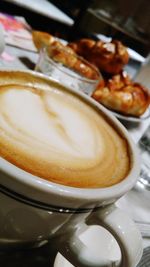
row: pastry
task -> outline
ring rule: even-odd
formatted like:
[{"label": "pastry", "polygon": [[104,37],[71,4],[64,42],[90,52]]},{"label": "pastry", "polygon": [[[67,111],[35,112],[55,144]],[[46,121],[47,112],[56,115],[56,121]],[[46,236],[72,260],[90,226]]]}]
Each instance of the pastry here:
[{"label": "pastry", "polygon": [[32,37],[34,44],[38,51],[44,46],[47,46],[51,44],[55,41],[55,37],[50,34],[46,32],[44,32],[33,30],[32,33]]},{"label": "pastry", "polygon": [[138,117],[142,115],[146,110],[148,107],[150,103],[150,96],[147,90],[140,84],[132,81],[128,75],[124,72],[121,72],[121,73],[113,76],[100,82],[98,86],[92,96],[94,99],[101,103],[108,108],[121,113],[125,115],[130,115]]},{"label": "pastry", "polygon": [[82,56],[87,60],[96,66],[102,71],[107,73],[114,74],[120,73],[124,66],[128,63],[129,59],[129,55],[126,48],[121,42],[116,40],[112,40],[111,42],[104,42],[100,40],[96,41],[89,39],[80,39],[80,40],[68,44],[68,46],[72,48],[75,52],[81,56]]}]

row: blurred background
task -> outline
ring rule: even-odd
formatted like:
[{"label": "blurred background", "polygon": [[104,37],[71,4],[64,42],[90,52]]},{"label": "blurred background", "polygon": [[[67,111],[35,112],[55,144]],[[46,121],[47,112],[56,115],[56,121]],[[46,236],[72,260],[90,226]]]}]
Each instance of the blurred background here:
[{"label": "blurred background", "polygon": [[[22,8],[21,4],[22,0],[18,1],[12,0],[4,1],[6,0],[0,0],[0,7],[1,11],[17,15],[23,15],[32,27],[39,30],[44,30],[54,34],[67,40],[74,40],[84,36],[98,39],[100,34],[110,38],[118,39],[120,40],[129,47],[132,48],[145,57],[149,54],[150,46],[150,9],[149,0],[111,0],[62,0],[46,0],[57,7],[72,19],[72,23],[68,24],[61,22],[61,23],[57,20],[49,18],[39,13],[37,8],[37,12],[32,12],[30,9]],[[25,2],[37,2],[37,7],[39,0],[30,1],[28,0]],[[16,1],[19,5],[13,5]],[[46,1],[43,0],[43,6]]]}]

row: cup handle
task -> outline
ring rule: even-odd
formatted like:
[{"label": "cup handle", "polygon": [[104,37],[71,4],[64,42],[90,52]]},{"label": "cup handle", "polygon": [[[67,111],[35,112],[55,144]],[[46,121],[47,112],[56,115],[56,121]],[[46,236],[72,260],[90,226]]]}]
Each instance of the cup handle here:
[{"label": "cup handle", "polygon": [[[121,210],[113,204],[107,206],[103,208],[98,209],[92,212],[88,219],[86,220],[87,225],[98,225],[103,227],[107,229],[114,237],[118,243],[121,250],[122,258],[120,266],[123,267],[135,267],[139,261],[142,255],[143,251],[142,240],[141,235],[137,227],[133,221]],[[77,236],[77,232],[75,235],[71,236],[61,248],[60,253],[67,259],[76,267],[111,267],[115,266],[113,262],[109,260],[102,258],[102,255],[97,255],[96,253],[92,253],[83,243]]]}]

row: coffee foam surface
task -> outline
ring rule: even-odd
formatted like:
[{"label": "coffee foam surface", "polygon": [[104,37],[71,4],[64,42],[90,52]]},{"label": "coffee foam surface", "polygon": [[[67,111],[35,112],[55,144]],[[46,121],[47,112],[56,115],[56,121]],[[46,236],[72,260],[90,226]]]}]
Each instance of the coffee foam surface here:
[{"label": "coffee foam surface", "polygon": [[124,179],[128,172],[130,163],[126,141],[119,134],[108,122],[108,121],[86,102],[76,97],[72,94],[61,91],[51,87],[47,90],[19,85],[7,85],[0,88],[0,156],[24,170],[42,178],[58,183],[75,187],[87,188],[106,187],[115,184]]}]

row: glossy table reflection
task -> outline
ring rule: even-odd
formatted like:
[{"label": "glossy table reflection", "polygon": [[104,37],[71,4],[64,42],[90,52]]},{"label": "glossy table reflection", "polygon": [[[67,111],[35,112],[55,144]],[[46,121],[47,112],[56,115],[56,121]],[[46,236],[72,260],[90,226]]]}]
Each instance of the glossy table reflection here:
[{"label": "glossy table reflection", "polygon": [[0,250],[0,266],[3,267],[53,267],[53,263],[55,258],[53,254],[52,253],[53,250],[49,242],[47,244],[40,247],[39,248],[21,249],[5,250]]}]

